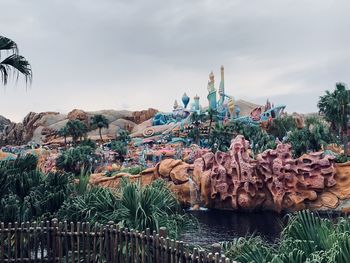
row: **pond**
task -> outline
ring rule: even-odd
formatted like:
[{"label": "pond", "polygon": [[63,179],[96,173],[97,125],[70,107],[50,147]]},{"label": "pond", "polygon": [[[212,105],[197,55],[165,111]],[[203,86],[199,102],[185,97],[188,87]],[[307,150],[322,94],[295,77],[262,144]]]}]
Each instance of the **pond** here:
[{"label": "pond", "polygon": [[272,212],[259,212],[253,213],[216,210],[201,210],[197,211],[187,211],[191,214],[199,221],[199,229],[188,231],[181,236],[180,239],[181,240],[192,245],[207,245],[224,241],[230,241],[236,237],[243,237],[250,234],[255,234],[260,236],[269,241],[273,242],[281,234],[282,226],[283,216]]}]

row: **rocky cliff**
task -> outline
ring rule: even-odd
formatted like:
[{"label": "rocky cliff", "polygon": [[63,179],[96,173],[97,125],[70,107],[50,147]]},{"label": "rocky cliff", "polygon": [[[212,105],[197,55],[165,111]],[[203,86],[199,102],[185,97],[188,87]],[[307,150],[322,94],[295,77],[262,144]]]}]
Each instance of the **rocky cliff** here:
[{"label": "rocky cliff", "polygon": [[[111,138],[109,139],[115,138],[116,133],[119,129],[132,130],[139,124],[153,117],[158,111],[151,108],[150,109],[141,111],[120,111],[112,110],[90,111],[85,111],[78,109],[73,110],[67,114],[62,114],[58,112],[43,112],[39,113],[31,112],[27,114],[22,122],[18,123],[14,123],[0,115],[0,145],[21,145],[29,142],[44,143],[57,139],[57,131],[63,127],[70,120],[79,120],[85,123],[90,129],[90,121],[91,117],[97,114],[102,114],[109,120],[109,129],[102,129],[102,134],[105,139]],[[97,139],[99,136],[98,130],[90,130],[88,136],[93,139]]]}]

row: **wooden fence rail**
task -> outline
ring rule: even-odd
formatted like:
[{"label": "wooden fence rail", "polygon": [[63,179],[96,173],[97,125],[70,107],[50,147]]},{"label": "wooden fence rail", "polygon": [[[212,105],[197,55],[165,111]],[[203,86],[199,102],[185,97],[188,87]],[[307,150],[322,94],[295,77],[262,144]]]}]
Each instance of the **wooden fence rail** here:
[{"label": "wooden fence rail", "polygon": [[44,222],[32,222],[8,224],[1,223],[0,228],[0,262],[57,262],[76,263],[80,262],[143,263],[159,262],[170,263],[199,263],[206,262],[208,263],[231,262],[228,258],[218,253],[208,253],[195,248],[191,251],[183,242],[170,239],[166,236],[166,231],[155,232],[151,233],[149,229],[142,232],[121,228],[117,224],[97,225],[92,226],[87,222],[70,223],[53,220]]}]

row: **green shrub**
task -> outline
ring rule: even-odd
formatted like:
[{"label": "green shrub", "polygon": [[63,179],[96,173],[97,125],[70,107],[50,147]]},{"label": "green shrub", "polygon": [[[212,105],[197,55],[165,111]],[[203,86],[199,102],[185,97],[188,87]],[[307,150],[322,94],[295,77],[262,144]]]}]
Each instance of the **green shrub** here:
[{"label": "green shrub", "polygon": [[45,175],[36,169],[36,159],[32,156],[27,156],[11,161],[0,162],[0,220],[6,222],[20,222],[38,219],[39,218],[51,218],[57,211],[71,192],[70,185],[72,180],[70,174],[60,173],[50,173]]},{"label": "green shrub", "polygon": [[81,170],[84,169],[88,169],[92,164],[92,162],[94,151],[90,146],[77,146],[79,147],[72,148],[61,153],[62,154],[58,157],[56,161],[56,165],[59,169],[76,174],[76,175],[80,174]]},{"label": "green shrub", "polygon": [[98,222],[104,224],[113,221],[124,227],[128,227],[138,230],[144,230],[149,227],[152,230],[158,230],[163,226],[168,228],[170,236],[175,237],[183,230],[190,225],[192,221],[184,213],[174,195],[166,186],[164,181],[155,181],[147,186],[141,187],[140,183],[136,182],[131,182],[125,179],[123,179],[119,188],[114,190],[104,188],[94,187],[81,196],[75,196],[66,201],[61,208],[58,215],[62,220],[75,221],[88,221],[92,223]]},{"label": "green shrub", "polygon": [[144,170],[143,167],[139,166],[134,166],[126,168],[125,168],[119,171],[121,172],[128,173],[132,175],[136,175],[140,173]]},{"label": "green shrub", "polygon": [[250,262],[295,263],[307,262],[320,263],[341,263],[350,262],[350,218],[341,218],[336,222],[329,219],[321,218],[313,213],[308,211],[301,211],[291,217],[287,225],[282,232],[281,237],[276,243],[272,244],[260,239],[259,237],[254,237],[238,238],[231,242],[225,242],[222,246],[226,256],[243,263]]},{"label": "green shrub", "polygon": [[347,156],[343,154],[339,154],[341,155],[337,155],[335,159],[335,162],[338,163],[344,163],[350,161],[350,157]]},{"label": "green shrub", "polygon": [[90,139],[86,139],[84,140],[81,142],[80,142],[79,146],[88,146],[94,150],[97,148],[96,143]]},{"label": "green shrub", "polygon": [[327,124],[319,118],[312,117],[305,119],[305,127],[302,129],[296,129],[289,133],[288,138],[288,142],[291,143],[294,157],[298,157],[307,152],[312,151],[318,151],[328,144],[332,143],[337,141],[330,131],[330,130]]}]

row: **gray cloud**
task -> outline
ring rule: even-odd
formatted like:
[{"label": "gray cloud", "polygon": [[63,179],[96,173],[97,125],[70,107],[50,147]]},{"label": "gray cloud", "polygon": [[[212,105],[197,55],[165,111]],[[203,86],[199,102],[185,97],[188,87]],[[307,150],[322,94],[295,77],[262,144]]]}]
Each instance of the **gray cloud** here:
[{"label": "gray cloud", "polygon": [[315,111],[318,96],[328,89],[332,89],[336,81],[349,82],[350,60],[350,36],[348,32],[350,21],[347,11],[350,7],[349,1],[313,0],[298,1],[284,0],[249,1],[239,0],[150,0],[146,1],[126,0],[77,0],[73,1],[63,0],[0,0],[1,11],[0,22],[0,34],[10,37],[18,43],[22,54],[31,61],[34,72],[33,86],[26,92],[21,81],[14,87],[10,86],[0,91],[1,114],[19,120],[29,111],[61,110],[66,111],[76,108],[91,110],[106,108],[121,109],[127,105],[129,109],[140,109],[148,107],[170,110],[174,100],[179,98],[185,90],[191,97],[198,93],[205,105],[207,75],[213,69],[217,76],[221,64],[225,64],[226,72],[225,79],[228,92],[236,97],[262,103],[269,97],[276,102],[287,104],[289,111]]}]

